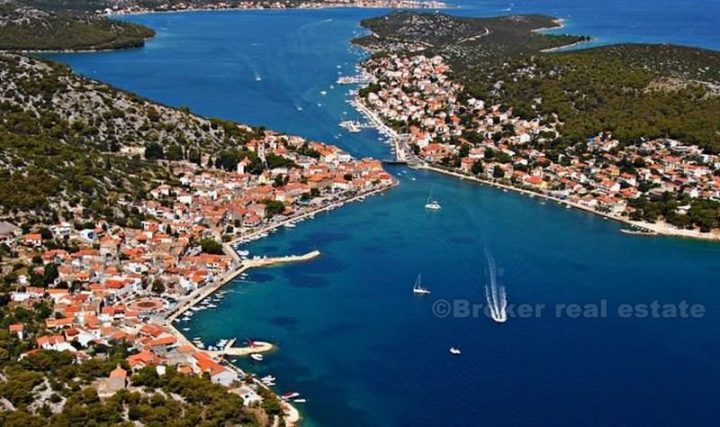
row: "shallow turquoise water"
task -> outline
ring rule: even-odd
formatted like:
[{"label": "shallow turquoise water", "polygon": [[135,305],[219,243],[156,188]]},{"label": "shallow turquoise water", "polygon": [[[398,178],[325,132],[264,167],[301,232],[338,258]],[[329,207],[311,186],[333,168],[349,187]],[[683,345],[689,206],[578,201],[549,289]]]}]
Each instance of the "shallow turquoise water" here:
[{"label": "shallow turquoise water", "polygon": [[[255,254],[284,254],[319,249],[323,257],[306,264],[253,271],[248,280],[235,282],[217,310],[198,313],[189,324],[191,336],[202,336],[208,343],[227,337],[270,339],[281,347],[260,366],[240,361],[242,367],[278,376],[279,391],[299,390],[310,400],[303,409],[309,425],[714,425],[720,396],[718,355],[720,245],[667,238],[634,238],[619,234],[619,225],[588,214],[436,175],[393,167],[402,184],[386,194],[327,213],[250,246]],[[384,157],[389,152],[373,132],[345,135],[336,124],[345,117],[358,117],[345,102],[344,88],[330,88],[339,73],[348,73],[362,54],[349,47],[348,40],[360,31],[358,20],[383,11],[343,9],[339,10],[162,14],[127,18],[154,27],[159,35],[143,49],[122,52],[55,56],[80,72],[171,105],[186,105],[199,113],[238,120],[339,144],[354,154]],[[719,5],[709,2],[637,0],[581,3],[568,0],[514,1],[513,12],[543,12],[568,18],[568,31],[596,36],[600,42],[631,41],[675,42],[720,49],[715,30]],[[557,318],[551,309],[538,318],[513,320],[499,326],[484,318],[438,318],[431,309],[439,298],[484,303],[485,251],[494,255],[511,303],[554,304],[608,302],[611,313],[606,319]],[[612,312],[620,303],[648,303],[652,301],[704,303],[708,314],[700,319],[621,319]],[[469,14],[498,14],[511,3],[486,1],[453,12]],[[428,298],[415,298],[409,290],[419,271],[433,292]],[[443,211],[430,215],[422,208],[431,189],[443,205]],[[460,345],[464,355],[452,359],[447,352],[449,345]]]}]

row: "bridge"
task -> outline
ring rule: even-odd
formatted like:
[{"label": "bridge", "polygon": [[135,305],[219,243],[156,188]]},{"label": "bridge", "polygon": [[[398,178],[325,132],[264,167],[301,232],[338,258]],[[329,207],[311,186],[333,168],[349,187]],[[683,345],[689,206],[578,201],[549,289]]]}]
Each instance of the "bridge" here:
[{"label": "bridge", "polygon": [[407,165],[408,163],[409,162],[405,160],[393,159],[384,159],[383,161],[382,159],[382,163],[386,165]]}]

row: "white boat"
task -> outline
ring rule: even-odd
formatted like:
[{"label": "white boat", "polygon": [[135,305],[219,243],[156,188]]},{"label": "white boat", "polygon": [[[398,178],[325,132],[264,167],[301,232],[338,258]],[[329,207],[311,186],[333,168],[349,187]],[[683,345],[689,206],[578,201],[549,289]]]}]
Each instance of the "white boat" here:
[{"label": "white boat", "polygon": [[294,399],[293,402],[296,403],[306,403],[307,401],[307,400],[303,398],[298,398],[300,399]]},{"label": "white boat", "polygon": [[262,77],[260,76],[258,76],[254,79],[259,82],[260,81],[262,81]]},{"label": "white boat", "polygon": [[438,201],[432,199],[432,191],[431,191],[425,205],[425,208],[429,210],[439,210],[442,208]]},{"label": "white boat", "polygon": [[367,126],[361,123],[356,121],[348,120],[349,121],[344,121],[340,123],[340,127],[341,127],[347,130],[352,133],[356,133],[361,132],[363,128],[367,127]]},{"label": "white boat", "polygon": [[276,379],[277,378],[271,375],[267,375],[267,376],[261,378],[261,381],[275,381]]},{"label": "white boat", "polygon": [[264,360],[264,358],[262,354],[256,353],[252,353],[251,355],[250,353],[250,358],[256,361],[260,362]]},{"label": "white boat", "polygon": [[284,226],[286,228],[295,228],[296,226],[297,225],[291,222],[287,222],[289,223],[285,223]]},{"label": "white boat", "polygon": [[292,399],[300,396],[300,393],[296,392],[290,392],[283,394],[282,397],[285,400]]},{"label": "white boat", "polygon": [[461,353],[460,349],[455,347],[450,347],[449,352],[453,355],[460,355]]},{"label": "white boat", "polygon": [[323,90],[324,91],[320,91],[320,95],[324,96],[328,93],[327,92]]},{"label": "white boat", "polygon": [[431,293],[428,289],[422,286],[421,279],[421,274],[419,274],[416,280],[415,284],[413,288],[413,293],[422,295],[426,295]]}]

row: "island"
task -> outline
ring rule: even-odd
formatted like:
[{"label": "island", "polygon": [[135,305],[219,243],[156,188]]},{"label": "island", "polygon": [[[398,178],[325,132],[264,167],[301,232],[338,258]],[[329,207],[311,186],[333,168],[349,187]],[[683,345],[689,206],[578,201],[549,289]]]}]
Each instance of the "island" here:
[{"label": "island", "polygon": [[567,51],[557,49],[590,41],[589,37],[545,34],[549,27],[561,28],[561,21],[538,15],[485,18],[461,18],[438,14],[400,12],[362,22],[372,33],[354,42],[374,53],[363,65],[361,80],[369,83],[357,93],[356,103],[363,112],[392,130],[400,160],[421,167],[549,199],[569,208],[578,208],[629,224],[625,232],[632,234],[663,234],[716,240],[720,238],[720,121],[720,53],[678,46],[656,45],[622,45]]}]

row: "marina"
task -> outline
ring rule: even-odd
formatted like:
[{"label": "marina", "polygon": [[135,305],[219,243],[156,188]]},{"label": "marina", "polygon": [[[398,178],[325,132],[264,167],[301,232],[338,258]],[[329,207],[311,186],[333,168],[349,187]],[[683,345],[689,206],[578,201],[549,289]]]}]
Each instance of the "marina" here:
[{"label": "marina", "polygon": [[357,75],[355,76],[342,76],[337,79],[336,83],[340,85],[361,85],[369,83],[369,77],[362,75]]}]

